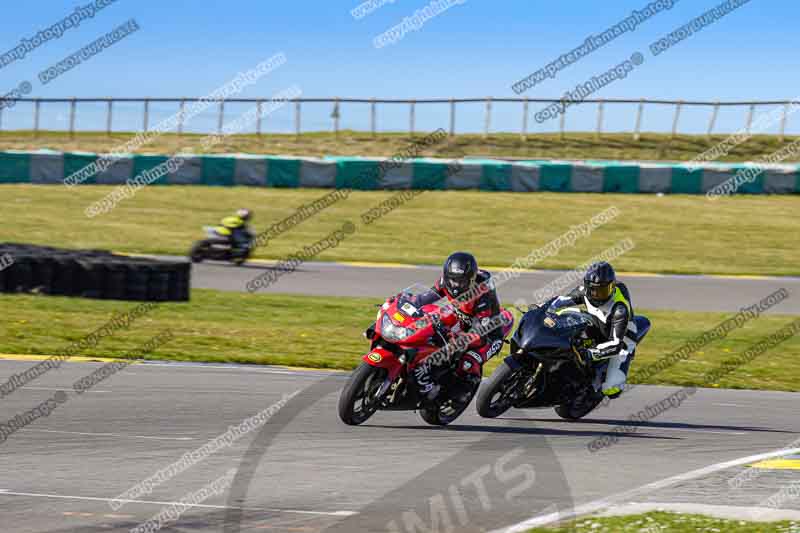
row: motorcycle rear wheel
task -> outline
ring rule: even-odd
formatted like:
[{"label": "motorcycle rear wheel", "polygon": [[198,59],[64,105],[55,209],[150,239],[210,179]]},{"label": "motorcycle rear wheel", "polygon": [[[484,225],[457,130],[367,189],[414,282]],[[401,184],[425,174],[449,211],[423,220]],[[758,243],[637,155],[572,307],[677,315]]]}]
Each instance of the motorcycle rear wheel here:
[{"label": "motorcycle rear wheel", "polygon": [[386,379],[387,373],[386,369],[375,367],[362,362],[353,373],[341,393],[338,404],[338,411],[340,419],[347,425],[358,425],[363,423],[373,415],[377,409],[381,399],[374,397]]},{"label": "motorcycle rear wheel", "polygon": [[594,396],[594,395],[585,401],[578,403],[574,400],[569,403],[560,405],[555,407],[555,412],[564,419],[574,421],[580,419],[588,414],[598,406],[603,400],[603,395]]},{"label": "motorcycle rear wheel", "polygon": [[199,263],[203,261],[206,256],[206,252],[208,245],[207,241],[202,240],[196,242],[192,247],[189,254],[190,258],[193,263]]},{"label": "motorcycle rear wheel", "polygon": [[452,398],[447,398],[443,401],[437,401],[432,405],[424,406],[419,409],[419,413],[423,420],[431,425],[445,426],[451,423],[457,419],[469,405],[478,390],[478,385],[475,385],[471,390],[466,401],[458,402]]}]

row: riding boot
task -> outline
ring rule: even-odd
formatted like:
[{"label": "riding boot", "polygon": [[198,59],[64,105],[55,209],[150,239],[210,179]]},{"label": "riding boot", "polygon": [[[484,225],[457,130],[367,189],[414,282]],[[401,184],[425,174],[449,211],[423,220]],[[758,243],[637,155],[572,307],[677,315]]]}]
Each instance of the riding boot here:
[{"label": "riding boot", "polygon": [[423,364],[415,368],[414,374],[419,390],[420,396],[429,401],[433,401],[440,391],[440,385],[433,383],[430,366],[426,364]]}]

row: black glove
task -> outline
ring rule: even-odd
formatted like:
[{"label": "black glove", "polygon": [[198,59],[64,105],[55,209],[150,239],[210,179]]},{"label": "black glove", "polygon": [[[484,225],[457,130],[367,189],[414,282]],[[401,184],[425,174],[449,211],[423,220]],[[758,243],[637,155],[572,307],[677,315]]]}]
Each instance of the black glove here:
[{"label": "black glove", "polygon": [[614,349],[612,348],[607,349],[603,350],[596,348],[587,348],[583,350],[583,354],[586,362],[591,363],[608,359],[614,355]]}]

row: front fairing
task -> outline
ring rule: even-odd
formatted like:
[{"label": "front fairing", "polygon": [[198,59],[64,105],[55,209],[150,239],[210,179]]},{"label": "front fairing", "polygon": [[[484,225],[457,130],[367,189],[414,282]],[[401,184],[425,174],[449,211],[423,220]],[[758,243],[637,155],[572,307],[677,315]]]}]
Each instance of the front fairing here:
[{"label": "front fairing", "polygon": [[571,336],[566,335],[562,332],[548,327],[543,323],[546,313],[545,308],[537,308],[526,313],[521,320],[518,328],[512,338],[513,343],[518,347],[526,351],[550,350],[569,349],[571,345]]},{"label": "front fairing", "polygon": [[407,329],[410,334],[402,339],[384,339],[392,343],[403,347],[427,345],[436,334],[433,325],[437,321],[449,326],[455,320],[453,311],[446,299],[440,296],[428,286],[416,284],[401,291],[398,295],[388,299],[382,306],[377,316],[375,330],[380,335],[382,331],[382,324],[390,320],[393,326]]},{"label": "front fairing", "polygon": [[584,313],[568,311],[557,314],[548,311],[548,305],[543,305],[527,312],[522,318],[519,326],[512,339],[512,345],[518,350],[543,354],[571,351],[573,339],[588,327],[591,323],[591,318]]}]

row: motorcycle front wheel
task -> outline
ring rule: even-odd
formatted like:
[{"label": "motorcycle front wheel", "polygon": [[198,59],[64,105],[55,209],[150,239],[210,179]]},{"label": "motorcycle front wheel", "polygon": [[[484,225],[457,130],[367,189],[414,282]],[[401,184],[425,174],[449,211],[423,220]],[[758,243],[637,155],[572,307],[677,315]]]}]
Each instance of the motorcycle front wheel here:
[{"label": "motorcycle front wheel", "polygon": [[338,405],[338,412],[341,420],[347,425],[357,425],[361,424],[371,417],[378,408],[381,398],[376,397],[387,376],[386,369],[372,366],[366,363],[361,363],[353,373],[341,393]]},{"label": "motorcycle front wheel", "polygon": [[527,370],[523,368],[514,370],[507,363],[502,362],[494,371],[485,383],[481,385],[476,402],[476,407],[480,416],[486,418],[494,418],[501,415],[510,408],[521,393],[521,388],[524,384]]}]

